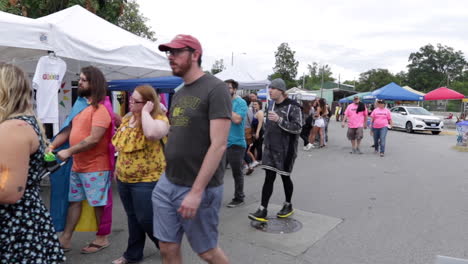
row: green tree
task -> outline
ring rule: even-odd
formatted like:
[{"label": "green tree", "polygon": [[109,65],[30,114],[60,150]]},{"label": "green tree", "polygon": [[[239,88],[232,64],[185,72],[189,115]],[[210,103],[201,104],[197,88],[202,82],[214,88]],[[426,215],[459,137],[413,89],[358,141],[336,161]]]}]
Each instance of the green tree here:
[{"label": "green tree", "polygon": [[313,64],[308,64],[307,67],[307,71],[308,69],[307,75],[301,76],[298,81],[300,84],[304,84],[304,88],[307,89],[311,90],[320,89],[322,81],[323,81],[323,83],[332,81],[336,80],[332,77],[332,73],[333,74],[329,65],[320,65],[316,62],[311,63]]},{"label": "green tree", "polygon": [[139,36],[155,41],[157,40],[155,37],[155,32],[146,24],[149,19],[145,17],[140,13],[139,8],[140,8],[136,1],[129,1],[124,5],[123,13],[119,16],[116,24],[122,28]]},{"label": "green tree", "polygon": [[360,74],[359,80],[355,87],[356,91],[362,92],[375,90],[391,82],[396,82],[398,81],[396,77],[386,69],[372,69]]},{"label": "green tree", "polygon": [[215,60],[215,62],[212,66],[211,73],[214,75],[226,69],[226,67],[224,65],[224,60],[222,59],[218,60]]},{"label": "green tree", "polygon": [[154,35],[155,34],[146,24],[147,18],[143,17],[139,12],[139,6],[135,1],[119,0],[34,0],[0,0],[0,11],[8,12],[13,14],[20,15],[32,18],[37,18],[51,14],[74,5],[79,5],[94,13],[102,18],[127,30],[137,35],[153,40],[155,40]]},{"label": "green tree", "polygon": [[288,88],[296,86],[297,84],[295,80],[297,74],[297,70],[299,62],[294,59],[295,52],[289,47],[288,43],[282,43],[278,48],[278,49],[275,53],[275,65],[273,69],[274,73],[268,77],[271,81],[276,78],[281,78],[285,81]]},{"label": "green tree", "polygon": [[421,47],[418,52],[411,53],[409,57],[408,74],[408,79],[409,85],[415,89],[423,91],[429,91],[444,85],[448,85],[449,83],[462,77],[464,68],[467,64],[462,51],[454,51],[453,48],[439,44],[435,47],[429,43],[428,45]]}]

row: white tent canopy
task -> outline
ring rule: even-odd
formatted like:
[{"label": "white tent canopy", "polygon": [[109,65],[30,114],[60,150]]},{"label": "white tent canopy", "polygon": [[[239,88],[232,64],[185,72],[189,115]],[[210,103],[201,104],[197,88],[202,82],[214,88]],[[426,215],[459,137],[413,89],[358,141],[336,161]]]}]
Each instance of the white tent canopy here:
[{"label": "white tent canopy", "polygon": [[0,61],[5,62],[10,62],[14,63],[17,61],[22,61],[28,58],[41,56],[48,53],[44,52],[53,49],[49,42],[50,25],[46,23],[42,23],[36,20],[30,18],[14,15],[0,11]]},{"label": "white tent canopy", "polygon": [[217,73],[215,76],[223,81],[228,79],[232,79],[238,82],[239,84],[239,89],[248,90],[260,90],[266,88],[266,87],[270,82],[267,80],[256,80],[247,72],[234,66],[227,68],[221,72]]},{"label": "white tent canopy", "polygon": [[79,6],[74,6],[58,12],[35,20],[0,12],[0,32],[3,36],[0,40],[0,60],[18,65],[28,72],[33,74],[39,57],[47,54],[46,50],[54,51],[57,56],[65,60],[69,73],[77,74],[81,68],[90,65],[98,66],[103,72],[108,80],[119,79],[154,77],[170,75],[170,68],[166,58],[158,53],[156,44],[146,39],[139,37],[104,20]]}]

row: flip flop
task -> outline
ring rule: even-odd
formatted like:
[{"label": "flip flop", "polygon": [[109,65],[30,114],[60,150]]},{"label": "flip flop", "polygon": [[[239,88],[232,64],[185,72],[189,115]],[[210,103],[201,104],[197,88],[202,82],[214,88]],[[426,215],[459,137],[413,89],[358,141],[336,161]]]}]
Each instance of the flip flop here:
[{"label": "flip flop", "polygon": [[[84,254],[90,254],[98,252],[110,246],[110,243],[109,243],[105,245],[98,245],[93,243],[89,243],[87,246],[82,249],[81,248],[81,253]],[[88,251],[84,249],[86,248],[96,248],[96,250],[94,251]]]},{"label": "flip flop", "polygon": [[72,248],[68,248],[62,247],[61,248],[64,253],[68,252],[72,250]]}]

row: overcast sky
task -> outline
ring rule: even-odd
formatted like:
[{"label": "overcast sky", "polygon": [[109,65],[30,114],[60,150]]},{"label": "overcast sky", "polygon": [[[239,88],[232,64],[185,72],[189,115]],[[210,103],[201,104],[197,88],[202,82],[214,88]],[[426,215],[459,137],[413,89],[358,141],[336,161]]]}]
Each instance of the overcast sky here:
[{"label": "overcast sky", "polygon": [[246,68],[256,79],[265,79],[272,73],[275,62],[274,53],[282,42],[287,42],[292,50],[296,51],[295,58],[299,61],[298,76],[306,71],[307,64],[314,62],[330,65],[335,79],[340,73],[341,81],[358,79],[359,73],[376,68],[385,68],[395,73],[406,69],[409,54],[430,43],[434,45],[440,43],[462,51],[467,58],[468,50],[468,0],[356,0],[352,1],[346,0],[238,0],[234,1],[190,0],[167,1],[137,0],[143,15],[150,19],[148,23],[156,33],[159,42],[170,41],[177,33],[190,34],[199,39],[204,49],[203,66],[205,70],[210,70],[216,59],[224,59],[226,65],[230,65],[232,52],[234,56],[234,64]]}]

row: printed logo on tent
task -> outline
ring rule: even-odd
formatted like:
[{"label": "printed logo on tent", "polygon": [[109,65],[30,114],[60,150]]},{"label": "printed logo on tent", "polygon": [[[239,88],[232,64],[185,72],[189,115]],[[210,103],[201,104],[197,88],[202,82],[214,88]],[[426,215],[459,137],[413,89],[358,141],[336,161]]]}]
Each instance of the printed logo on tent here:
[{"label": "printed logo on tent", "polygon": [[60,79],[60,75],[51,73],[44,73],[42,76],[43,80],[58,80]]},{"label": "printed logo on tent", "polygon": [[41,33],[40,36],[40,38],[39,38],[42,43],[47,43],[48,41],[48,37],[46,33]]}]

